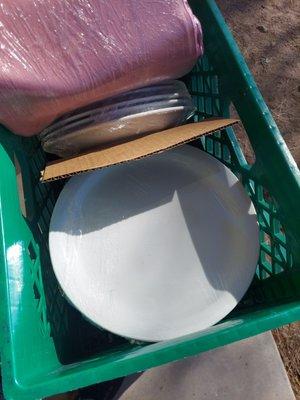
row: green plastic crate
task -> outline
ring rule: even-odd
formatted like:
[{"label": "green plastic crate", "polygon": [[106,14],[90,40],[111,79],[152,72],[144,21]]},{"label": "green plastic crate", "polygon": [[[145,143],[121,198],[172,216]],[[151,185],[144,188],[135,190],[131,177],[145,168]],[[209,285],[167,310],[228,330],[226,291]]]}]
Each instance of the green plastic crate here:
[{"label": "green plastic crate", "polygon": [[129,374],[218,347],[300,319],[300,174],[238,49],[234,40],[213,0],[195,0],[190,3],[202,23],[205,34],[205,56],[186,80],[198,109],[195,119],[199,120],[215,115],[228,116],[231,103],[235,106],[252,145],[256,160],[252,166],[246,162],[233,129],[228,129],[197,141],[196,144],[220,159],[238,175],[244,184],[257,210],[260,227],[261,250],[256,275],[250,288],[236,309],[223,321],[211,328],[179,339],[153,344],[134,344],[98,329],[85,320],[65,299],[59,289],[51,267],[47,245],[48,226],[54,204],[61,187],[61,183],[39,184],[40,172],[45,162],[45,157],[36,139],[24,139],[14,136],[2,128],[0,134],[0,226],[1,354],[4,391],[7,399],[36,399]]}]

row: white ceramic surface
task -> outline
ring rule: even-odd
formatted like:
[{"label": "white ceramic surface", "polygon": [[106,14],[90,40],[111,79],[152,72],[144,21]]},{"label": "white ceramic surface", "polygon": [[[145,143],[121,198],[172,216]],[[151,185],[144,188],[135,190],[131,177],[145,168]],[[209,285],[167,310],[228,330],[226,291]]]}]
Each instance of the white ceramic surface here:
[{"label": "white ceramic surface", "polygon": [[60,284],[70,301],[89,319],[99,326],[122,336],[147,341],[157,341],[174,338],[207,328],[224,318],[236,305],[246,291],[254,275],[259,252],[258,226],[254,207],[235,175],[221,163],[204,152],[187,145],[148,158],[71,178],[62,191],[53,213],[50,228],[50,252],[54,270]]}]

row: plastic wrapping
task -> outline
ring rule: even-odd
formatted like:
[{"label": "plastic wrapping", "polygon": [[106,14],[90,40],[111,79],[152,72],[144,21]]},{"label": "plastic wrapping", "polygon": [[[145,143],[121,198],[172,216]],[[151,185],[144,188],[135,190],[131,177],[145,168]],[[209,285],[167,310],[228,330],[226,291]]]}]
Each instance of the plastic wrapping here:
[{"label": "plastic wrapping", "polygon": [[134,162],[118,165],[71,178],[61,191],[52,215],[49,232],[49,247],[53,268],[60,286],[71,303],[94,324],[123,337],[150,342],[173,339],[205,329],[220,321],[234,308],[247,290],[255,272],[259,253],[259,233],[255,209],[242,185],[231,171],[212,156],[194,147],[186,145]]},{"label": "plastic wrapping", "polygon": [[179,77],[187,73],[193,66],[196,60],[202,53],[202,37],[200,24],[191,11],[186,0],[112,0],[108,1],[96,0],[3,0],[0,6],[0,122],[16,133],[28,136],[38,133],[60,116],[70,111],[96,101],[113,96],[132,89]]},{"label": "plastic wrapping", "polygon": [[195,109],[190,95],[184,83],[176,81],[166,81],[161,84],[134,90],[112,98],[96,103],[65,116],[44,130],[39,136],[45,151],[64,157],[76,155],[92,148],[131,139],[135,137],[170,128],[179,125],[192,115]]}]

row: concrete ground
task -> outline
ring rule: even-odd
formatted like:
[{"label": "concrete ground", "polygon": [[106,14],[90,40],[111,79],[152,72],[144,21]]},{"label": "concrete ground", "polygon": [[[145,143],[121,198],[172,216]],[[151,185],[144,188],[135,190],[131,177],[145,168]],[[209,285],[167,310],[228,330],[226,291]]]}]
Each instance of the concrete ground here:
[{"label": "concrete ground", "polygon": [[215,399],[228,400],[296,400],[271,332],[267,332],[258,336],[229,345],[218,349],[203,353],[196,357],[186,359],[149,370],[142,374],[128,377],[113,400],[211,400]]}]

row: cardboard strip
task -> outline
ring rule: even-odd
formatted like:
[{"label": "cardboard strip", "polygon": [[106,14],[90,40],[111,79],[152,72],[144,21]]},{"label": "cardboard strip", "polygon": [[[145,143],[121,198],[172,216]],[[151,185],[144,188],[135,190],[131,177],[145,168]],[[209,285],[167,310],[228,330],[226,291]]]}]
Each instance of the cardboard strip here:
[{"label": "cardboard strip", "polygon": [[201,122],[184,125],[148,135],[143,137],[139,137],[133,140],[106,148],[91,151],[85,154],[66,159],[57,160],[48,164],[42,174],[41,182],[46,182],[68,177],[72,175],[103,168],[129,161],[138,159],[173,148],[193,140],[203,135],[212,133],[236,124],[239,121],[235,119],[223,119],[218,118],[214,119],[208,119]]}]

